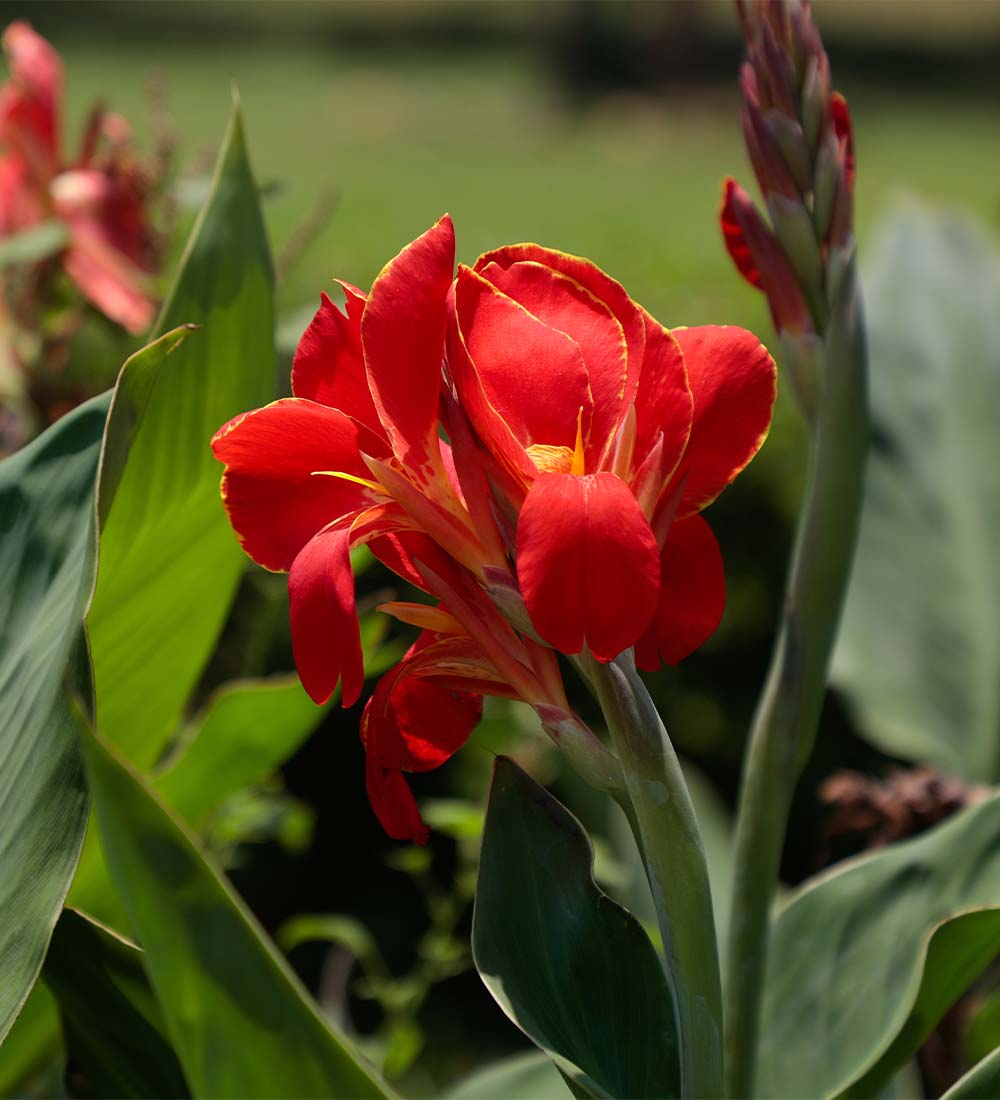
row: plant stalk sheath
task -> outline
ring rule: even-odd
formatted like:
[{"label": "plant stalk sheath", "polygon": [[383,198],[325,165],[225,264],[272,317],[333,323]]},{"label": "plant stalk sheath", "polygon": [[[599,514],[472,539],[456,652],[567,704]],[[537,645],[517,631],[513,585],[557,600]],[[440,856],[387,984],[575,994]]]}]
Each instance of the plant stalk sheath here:
[{"label": "plant stalk sheath", "polygon": [[623,806],[638,843],[657,910],[679,1026],[683,1098],[715,1098],[722,1094],[722,1011],[720,973],[708,873],[696,817],[676,754],[653,702],[635,668],[630,652],[605,665],[587,657],[582,663],[601,705],[625,778]]},{"label": "plant stalk sheath", "polygon": [[829,665],[851,569],[862,501],[864,468],[869,436],[866,361],[858,284],[852,259],[835,288],[823,351],[821,391],[811,448],[808,486],[796,533],[779,633],[749,737],[737,819],[733,899],[727,947],[726,1034],[726,1096],[733,1098],[753,1097],[771,911],[792,797],[798,777],[813,747],[826,688]]}]

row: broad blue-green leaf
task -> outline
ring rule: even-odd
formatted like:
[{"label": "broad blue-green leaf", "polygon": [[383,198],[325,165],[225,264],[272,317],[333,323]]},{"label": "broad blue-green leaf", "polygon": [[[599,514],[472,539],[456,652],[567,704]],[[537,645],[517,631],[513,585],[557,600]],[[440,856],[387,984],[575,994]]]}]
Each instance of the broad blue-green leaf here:
[{"label": "broad blue-green leaf", "polygon": [[191,322],[201,327],[155,376],[143,420],[128,451],[110,453],[101,478],[117,482],[113,500],[102,511],[98,581],[88,620],[97,698],[97,722],[102,734],[143,767],[153,762],[178,725],[182,711],[219,634],[246,559],[230,529],[219,498],[219,468],[209,449],[210,436],[234,414],[266,403],[274,392],[273,293],[269,251],[238,112],[234,112],[210,197],[195,226],[179,274],[156,328],[160,333]]},{"label": "broad blue-green leaf", "polygon": [[87,814],[87,797],[74,725],[66,702],[63,685],[71,655],[80,635],[85,604],[93,582],[94,503],[93,489],[108,401],[100,397],[73,411],[19,453],[0,463],[0,678],[0,975],[0,1040],[6,1034],[33,985],[78,859]]},{"label": "broad blue-green leaf", "polygon": [[179,1063],[165,1036],[163,1019],[143,969],[139,949],[73,909],[64,909],[54,931],[43,971],[44,980],[56,996],[63,1025],[73,1097],[164,1098],[190,1095]]},{"label": "broad blue-green leaf", "polygon": [[593,877],[593,850],[580,824],[564,807],[503,756],[496,762],[484,835],[472,934],[473,955],[481,977],[505,1013],[556,1062],[578,1095],[665,1098],[679,1095],[679,1066],[673,1002],[658,955],[636,919],[597,887]]},{"label": "broad blue-green leaf", "polygon": [[779,915],[773,930],[766,982],[758,1090],[764,1098],[835,1097],[856,1086],[857,1094],[871,1096],[912,1054],[946,1010],[1000,951],[1000,795],[995,795],[923,835],[835,869],[805,886]]},{"label": "broad blue-green leaf", "polygon": [[538,1052],[513,1056],[488,1066],[461,1080],[446,1093],[447,1100],[555,1100],[568,1100],[572,1095],[561,1075],[547,1056]]},{"label": "broad blue-green leaf", "polygon": [[97,821],[110,870],[142,949],[144,963],[193,1094],[204,1097],[383,1097],[387,1093],[344,1038],[332,1030],[230,886],[205,860],[192,836],[157,798],[148,785],[88,729],[80,717],[81,736]]},{"label": "broad blue-green leaf", "polygon": [[997,1048],[973,1068],[943,1095],[941,1100],[993,1100],[1000,1095],[1000,1048]]},{"label": "broad blue-green leaf", "polygon": [[994,781],[1000,774],[1000,575],[996,552],[1000,541],[1000,438],[996,411],[1000,404],[1000,256],[989,225],[911,205],[892,214],[869,253],[864,276],[874,432],[858,548],[833,674],[866,736],[888,753],[934,764],[971,780]]}]

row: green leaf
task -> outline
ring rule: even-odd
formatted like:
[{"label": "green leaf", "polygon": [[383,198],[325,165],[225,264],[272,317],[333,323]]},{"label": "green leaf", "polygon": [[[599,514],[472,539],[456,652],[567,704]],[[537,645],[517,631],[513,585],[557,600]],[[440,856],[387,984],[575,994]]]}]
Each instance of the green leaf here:
[{"label": "green leaf", "polygon": [[138,948],[75,910],[65,909],[56,925],[42,975],[58,1000],[72,1079],[72,1095],[79,1097],[187,1097],[189,1093],[178,1059],[166,1039],[162,1015],[147,981]]},{"label": "green leaf", "polygon": [[265,779],[302,744],[326,713],[326,708],[317,707],[304,691],[296,675],[228,683],[216,692],[182,739],[181,751],[154,778],[154,786],[162,798],[196,829],[226,797]]},{"label": "green leaf", "polygon": [[[55,1095],[62,1082],[62,1039],[56,1002],[43,981],[37,981],[0,1048],[0,1097]],[[44,1089],[43,1080],[52,1078],[52,1088]]]},{"label": "green leaf", "polygon": [[108,401],[102,396],[74,410],[22,451],[0,463],[0,687],[0,937],[0,1041],[6,1035],[35,981],[79,856],[87,813],[87,796],[74,726],[64,693],[64,678],[81,630],[84,606],[93,582],[93,488]]},{"label": "green leaf", "polygon": [[558,1070],[544,1053],[535,1052],[511,1057],[485,1067],[460,1081],[445,1094],[446,1100],[496,1100],[501,1097],[505,1100],[567,1100],[572,1095]]},{"label": "green leaf", "polygon": [[[273,288],[269,252],[238,111],[234,113],[209,200],[196,223],[178,277],[156,329],[162,333],[191,322],[202,326],[150,381],[149,403],[130,448],[110,448],[101,475],[102,518],[98,581],[88,623],[98,704],[97,721],[102,734],[143,767],[155,761],[178,724],[186,702],[216,642],[246,560],[232,532],[219,499],[219,470],[208,445],[213,432],[233,415],[268,402],[274,393]],[[110,504],[103,501],[109,484],[117,486]]]},{"label": "green leaf", "polygon": [[910,1056],[952,1003],[1000,951],[1000,799],[1000,794],[958,815],[924,835],[868,857],[846,863],[805,886],[779,915],[773,929],[764,999],[759,1091],[763,1097],[835,1097],[856,1086],[857,1093],[871,1096]]},{"label": "green leaf", "polygon": [[964,993],[995,958],[1000,947],[1000,908],[971,912],[947,921],[934,929],[928,948],[918,994],[903,1026],[892,1043],[868,1072],[850,1087],[848,1095],[864,1099],[884,1087],[887,1081],[910,1060],[933,1030],[949,1007]]},{"label": "green leaf", "polygon": [[81,736],[97,821],[111,874],[142,947],[145,967],[166,1019],[170,1037],[196,1097],[384,1097],[387,1093],[342,1037],[331,1029],[229,884],[206,861],[193,838],[138,775],[87,727],[81,718]]},{"label": "green leaf", "polygon": [[856,562],[834,665],[834,682],[844,693],[863,732],[885,752],[930,763],[972,780],[991,781],[1000,777],[1000,579],[995,551],[1000,539],[1000,454],[996,418],[1000,395],[1000,256],[988,225],[912,205],[893,213],[869,253],[864,282],[870,354],[874,434]]},{"label": "green leaf", "polygon": [[680,1074],[673,1004],[662,967],[652,945],[636,919],[599,889],[593,879],[593,851],[580,824],[565,808],[505,757],[496,761],[484,835],[472,935],[473,955],[481,977],[504,1012],[559,1066],[578,1095],[625,1097],[677,1097]]},{"label": "green leaf", "polygon": [[997,1048],[968,1072],[946,1092],[942,1095],[941,1100],[993,1100],[1000,1095],[1000,1048]]},{"label": "green leaf", "polygon": [[69,239],[68,229],[64,223],[56,220],[48,220],[7,237],[0,242],[0,269],[20,265],[32,264],[49,258],[65,248]]}]

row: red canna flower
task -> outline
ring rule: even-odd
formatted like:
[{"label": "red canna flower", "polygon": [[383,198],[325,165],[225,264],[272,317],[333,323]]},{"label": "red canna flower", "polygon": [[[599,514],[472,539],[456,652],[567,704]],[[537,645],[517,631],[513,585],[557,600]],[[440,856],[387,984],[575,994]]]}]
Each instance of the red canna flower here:
[{"label": "red canna flower", "polygon": [[498,250],[454,274],[454,230],[447,215],[384,267],[368,295],[344,282],[345,312],[325,297],[294,358],[291,397],[234,419],[213,437],[214,454],[226,465],[221,488],[230,519],[249,556],[271,570],[288,570],[293,648],[302,683],[316,702],[327,700],[340,680],[345,706],[358,699],[364,676],[349,552],[364,542],[389,567],[436,599],[437,605],[394,603],[381,609],[424,631],[403,660],[378,685],[362,717],[370,801],[389,835],[422,841],[427,835],[402,773],[436,767],[459,749],[479,719],[482,694],[508,696],[533,705],[548,732],[582,767],[608,773],[608,753],[567,704],[555,650],[576,655],[586,646],[603,661],[634,645],[644,668],[679,659],[704,642],[718,623],[725,598],[721,557],[712,532],[698,514],[753,456],[767,432],[774,395],[774,364],[754,336],[735,328],[664,329],[590,262],[528,245]]},{"label": "red canna flower", "polygon": [[448,361],[460,401],[487,450],[503,465],[510,482],[509,503],[516,512],[516,574],[531,622],[546,643],[572,655],[587,647],[600,660],[609,660],[634,644],[639,667],[655,669],[662,658],[674,664],[704,642],[719,624],[725,600],[721,556],[711,530],[699,514],[753,457],[768,432],[775,389],[774,363],[757,338],[742,328],[710,326],[669,331],[629,298],[623,288],[588,261],[532,245],[520,245],[485,254],[473,268],[459,267]]},{"label": "red canna flower", "polygon": [[85,132],[82,150],[74,161],[60,153],[59,129],[62,94],[62,68],[58,53],[23,20],[8,26],[1,39],[10,64],[10,79],[0,93],[0,238],[24,231],[51,217],[62,221],[69,230],[69,241],[61,264],[86,298],[104,314],[133,333],[142,331],[152,322],[154,306],[146,287],[155,262],[155,248],[145,215],[145,199],[150,180],[128,151],[129,128],[122,118],[96,109]]}]

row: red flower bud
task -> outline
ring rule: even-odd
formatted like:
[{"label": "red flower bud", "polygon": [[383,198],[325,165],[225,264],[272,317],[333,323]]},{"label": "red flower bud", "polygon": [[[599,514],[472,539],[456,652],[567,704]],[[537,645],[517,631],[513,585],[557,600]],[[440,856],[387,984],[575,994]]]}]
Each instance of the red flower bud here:
[{"label": "red flower bud", "polygon": [[725,182],[720,218],[725,244],[738,270],[750,284],[765,291],[777,331],[811,332],[813,328],[811,317],[794,271],[776,238],[766,225],[747,192],[730,177]]}]

